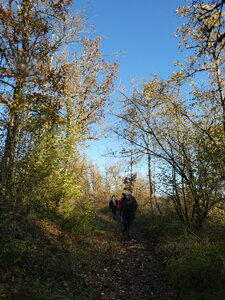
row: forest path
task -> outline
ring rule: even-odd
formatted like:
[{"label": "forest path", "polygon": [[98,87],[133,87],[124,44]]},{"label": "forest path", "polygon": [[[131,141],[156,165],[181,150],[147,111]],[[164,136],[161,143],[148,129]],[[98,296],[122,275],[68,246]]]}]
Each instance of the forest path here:
[{"label": "forest path", "polygon": [[138,229],[134,225],[132,239],[130,242],[121,230],[121,226],[118,220],[112,220],[107,216],[102,214],[101,218],[108,222],[108,226],[107,230],[110,230],[110,240],[105,241],[112,244],[116,242],[116,246],[109,254],[107,259],[103,258],[104,262],[101,269],[96,273],[90,274],[86,279],[89,289],[88,299],[109,300],[124,300],[145,300],[149,299],[160,300],[173,300],[178,299],[175,292],[170,286],[163,270],[163,267],[154,251],[154,244],[149,243]]}]

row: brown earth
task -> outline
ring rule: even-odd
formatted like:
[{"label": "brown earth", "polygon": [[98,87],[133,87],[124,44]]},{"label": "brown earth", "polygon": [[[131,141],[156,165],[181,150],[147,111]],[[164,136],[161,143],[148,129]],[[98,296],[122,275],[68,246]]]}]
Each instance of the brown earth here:
[{"label": "brown earth", "polygon": [[[113,251],[109,251],[107,259],[103,257],[104,262],[98,270],[89,273],[85,280],[89,290],[88,295],[81,299],[100,300],[145,300],[149,299],[160,300],[172,300],[179,299],[175,290],[170,285],[162,264],[162,260],[158,256],[155,251],[155,244],[147,241],[143,235],[138,229],[134,227],[131,241],[121,232],[119,222],[114,221],[114,229],[106,242],[110,244],[117,242],[117,247]],[[115,226],[117,226],[117,230],[115,230]]]}]

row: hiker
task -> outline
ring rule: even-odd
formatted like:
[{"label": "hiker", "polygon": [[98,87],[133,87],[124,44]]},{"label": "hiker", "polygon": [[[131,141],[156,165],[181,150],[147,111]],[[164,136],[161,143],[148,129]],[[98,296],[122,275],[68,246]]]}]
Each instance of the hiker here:
[{"label": "hiker", "polygon": [[135,198],[131,193],[132,192],[127,191],[127,192],[122,193],[121,204],[121,212],[123,224],[123,232],[126,232],[128,236],[129,239],[131,239],[131,228],[137,207],[138,207],[137,202]]},{"label": "hiker", "polygon": [[116,195],[113,195],[110,200],[109,203],[109,208],[110,208],[112,212],[112,216],[114,220],[116,216],[116,214],[118,201],[115,196]]},{"label": "hiker", "polygon": [[118,200],[117,208],[119,211],[120,219],[121,225],[123,222],[123,220],[121,206],[121,200],[123,196],[122,193],[120,197]]}]

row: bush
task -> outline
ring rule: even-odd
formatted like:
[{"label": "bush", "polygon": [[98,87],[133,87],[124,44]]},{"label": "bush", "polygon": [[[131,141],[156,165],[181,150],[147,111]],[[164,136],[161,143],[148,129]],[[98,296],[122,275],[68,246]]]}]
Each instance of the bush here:
[{"label": "bush", "polygon": [[90,204],[90,203],[83,201],[79,200],[76,204],[76,208],[75,208],[68,213],[65,217],[62,225],[68,230],[74,234],[78,235],[85,234],[92,230],[94,227],[96,218],[95,213],[93,209]]},{"label": "bush", "polygon": [[224,245],[201,240],[190,236],[189,239],[176,242],[171,242],[161,248],[166,258],[167,271],[172,282],[179,290],[182,299],[225,299],[225,250]]},{"label": "bush", "polygon": [[177,289],[180,295],[180,299],[184,300],[188,300],[192,299],[197,300],[219,300],[225,299],[225,251],[224,228],[224,224],[220,224],[216,223],[211,220],[201,232],[195,232],[195,235],[187,232],[181,222],[175,215],[157,216],[142,213],[137,216],[137,222],[150,240],[157,242],[156,246],[156,250],[164,259],[166,270],[172,283]]},{"label": "bush", "polygon": [[156,241],[166,236],[174,237],[179,235],[183,233],[185,229],[183,228],[182,224],[179,219],[172,215],[163,216],[146,214],[142,213],[138,213],[136,219],[136,221],[139,227],[141,227],[144,232],[145,232],[146,236],[149,240]]},{"label": "bush", "polygon": [[57,230],[57,225],[53,223],[49,223],[47,219],[36,219],[34,216],[25,218],[8,214],[3,217],[1,215],[0,230],[0,275],[1,279],[0,292],[0,298],[9,299],[52,299],[74,299],[85,290],[85,285],[83,279],[78,275],[79,271],[79,262],[71,247],[68,246],[68,242]]}]

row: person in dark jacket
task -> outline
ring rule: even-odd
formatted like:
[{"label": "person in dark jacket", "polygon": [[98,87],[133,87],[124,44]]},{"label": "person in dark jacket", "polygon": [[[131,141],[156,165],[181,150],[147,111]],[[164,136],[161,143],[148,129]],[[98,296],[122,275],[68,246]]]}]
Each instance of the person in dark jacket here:
[{"label": "person in dark jacket", "polygon": [[110,200],[109,203],[109,208],[110,208],[112,212],[112,216],[114,220],[116,216],[116,214],[118,201],[115,196],[116,195],[113,195]]},{"label": "person in dark jacket", "polygon": [[136,199],[131,193],[132,192],[127,191],[127,192],[122,193],[121,204],[121,212],[123,224],[123,231],[127,233],[129,239],[131,239],[131,229],[132,225],[135,215],[138,205]]}]

